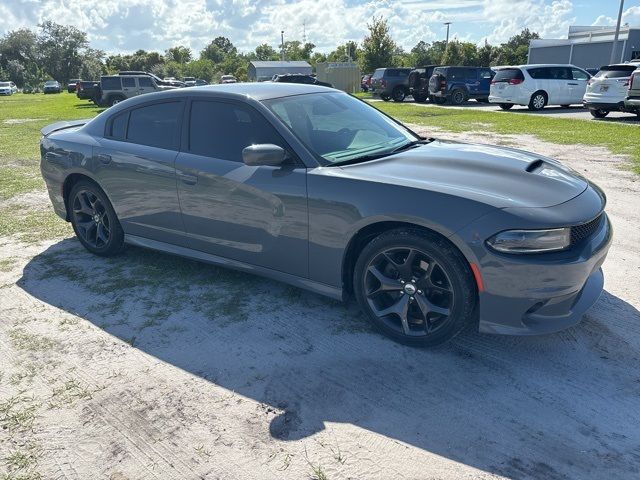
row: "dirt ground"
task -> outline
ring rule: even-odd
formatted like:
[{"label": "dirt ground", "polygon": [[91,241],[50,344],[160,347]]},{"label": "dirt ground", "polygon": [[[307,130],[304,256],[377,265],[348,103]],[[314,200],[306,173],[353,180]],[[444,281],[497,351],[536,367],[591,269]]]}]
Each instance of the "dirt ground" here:
[{"label": "dirt ground", "polygon": [[[42,479],[409,479],[640,479],[640,181],[627,169],[628,160],[600,148],[552,145],[527,136],[499,136],[488,133],[458,135],[442,132],[439,137],[516,146],[561,159],[605,189],[616,237],[605,265],[605,292],[580,325],[559,334],[529,338],[489,336],[467,331],[446,346],[424,351],[397,345],[373,332],[356,309],[279,283],[134,248],[111,260],[91,256],[71,237],[26,244],[14,236],[0,239],[0,477]],[[39,209],[50,209],[46,195],[35,192],[10,201]]]}]

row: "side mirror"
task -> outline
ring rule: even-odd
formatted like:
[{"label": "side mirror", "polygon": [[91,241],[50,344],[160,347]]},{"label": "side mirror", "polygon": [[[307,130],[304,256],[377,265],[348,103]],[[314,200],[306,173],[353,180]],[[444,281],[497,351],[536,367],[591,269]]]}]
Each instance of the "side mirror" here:
[{"label": "side mirror", "polygon": [[258,144],[249,146],[243,149],[242,154],[243,162],[249,166],[278,166],[282,164],[286,157],[286,152],[282,147],[272,144]]}]

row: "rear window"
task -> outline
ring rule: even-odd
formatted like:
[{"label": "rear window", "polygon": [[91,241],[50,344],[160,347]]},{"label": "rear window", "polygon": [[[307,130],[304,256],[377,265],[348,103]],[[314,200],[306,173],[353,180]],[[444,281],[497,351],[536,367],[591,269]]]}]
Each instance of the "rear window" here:
[{"label": "rear window", "polygon": [[181,102],[168,102],[145,106],[131,111],[127,131],[127,140],[139,144],[160,148],[177,150],[179,143],[179,128],[183,107]]},{"label": "rear window", "polygon": [[636,69],[636,65],[630,65],[628,66],[610,66],[602,67],[599,71],[595,76],[595,78],[622,78],[629,77],[631,74]]},{"label": "rear window", "polygon": [[373,73],[372,78],[382,78],[384,74],[385,70],[386,69],[377,69],[374,71],[374,75]]},{"label": "rear window", "polygon": [[121,81],[120,77],[104,77],[101,79],[102,89],[105,90],[120,90],[121,88]]},{"label": "rear window", "polygon": [[524,76],[521,70],[517,68],[499,69],[493,79],[494,82],[508,82],[511,80],[524,80]]}]

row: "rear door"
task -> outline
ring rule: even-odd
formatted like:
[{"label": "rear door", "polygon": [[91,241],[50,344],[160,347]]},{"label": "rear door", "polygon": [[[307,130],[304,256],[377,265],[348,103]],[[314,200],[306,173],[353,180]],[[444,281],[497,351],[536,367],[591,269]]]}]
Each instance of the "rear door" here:
[{"label": "rear door", "polygon": [[474,68],[463,68],[464,80],[470,97],[476,97],[480,91],[479,87],[480,83],[478,76],[478,69]]},{"label": "rear door", "polygon": [[121,112],[108,120],[104,138],[99,139],[99,145],[94,147],[93,153],[97,179],[111,200],[125,233],[174,244],[185,246],[185,238],[177,192],[174,162],[178,153],[183,112],[185,101],[171,99],[149,103]]},{"label": "rear door", "polygon": [[547,79],[548,89],[548,104],[553,105],[560,105],[572,103],[571,92],[570,88],[571,88],[573,81],[571,70],[569,67],[561,66],[546,67],[549,74]]},{"label": "rear door", "polygon": [[121,78],[122,86],[122,90],[126,97],[129,98],[139,95],[135,77],[122,76]]},{"label": "rear door", "polygon": [[191,248],[211,254],[303,277],[308,277],[308,227],[306,169],[292,158],[281,166],[249,166],[243,163],[242,150],[249,145],[269,143],[291,150],[276,130],[262,114],[249,105],[225,100],[193,99],[190,105],[188,130],[183,137],[183,149],[176,161],[178,188],[183,220]]}]

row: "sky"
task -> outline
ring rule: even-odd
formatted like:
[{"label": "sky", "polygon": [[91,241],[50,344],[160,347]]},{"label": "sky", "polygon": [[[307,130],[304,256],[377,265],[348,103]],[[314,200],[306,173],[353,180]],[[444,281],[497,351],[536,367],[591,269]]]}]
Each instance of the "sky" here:
[{"label": "sky", "polygon": [[[566,38],[569,25],[609,25],[615,23],[619,6],[619,0],[371,0],[367,1],[347,0],[108,0],[93,2],[78,0],[3,0],[0,4],[0,34],[23,27],[34,28],[45,19],[74,26],[88,33],[91,46],[112,53],[129,53],[139,49],[163,51],[172,46],[185,45],[197,53],[214,38],[221,35],[230,38],[240,51],[247,52],[264,43],[277,47],[280,42],[280,31],[285,30],[285,40],[302,40],[305,33],[307,41],[314,43],[317,51],[328,53],[338,45],[349,40],[360,42],[366,34],[366,25],[375,14],[388,19],[392,37],[404,49],[409,50],[421,40],[428,42],[444,39],[447,30],[442,22],[451,22],[450,37],[481,44],[484,40],[496,45],[526,27],[539,33],[542,38]],[[625,0],[623,21],[640,28],[640,0]]]}]

